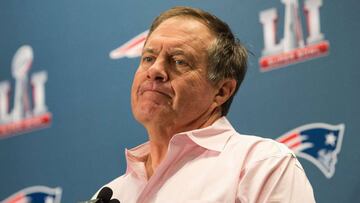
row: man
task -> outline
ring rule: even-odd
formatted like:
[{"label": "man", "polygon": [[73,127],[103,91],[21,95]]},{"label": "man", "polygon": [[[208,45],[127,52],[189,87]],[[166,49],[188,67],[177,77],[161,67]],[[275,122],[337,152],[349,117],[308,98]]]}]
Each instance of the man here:
[{"label": "man", "polygon": [[210,14],[201,10],[185,7],[175,7],[161,14],[153,23],[143,50],[140,64],[134,78],[131,94],[131,103],[134,116],[147,130],[149,141],[126,152],[127,169],[125,174],[106,185],[114,191],[113,197],[124,203],[146,202],[163,203],[206,202],[248,203],[279,202],[290,203],[295,202],[304,203],[315,202],[312,189],[300,164],[292,153],[284,146],[272,140],[238,134],[225,117],[228,112],[231,102],[245,75],[247,55],[246,49],[236,40],[227,24]]}]

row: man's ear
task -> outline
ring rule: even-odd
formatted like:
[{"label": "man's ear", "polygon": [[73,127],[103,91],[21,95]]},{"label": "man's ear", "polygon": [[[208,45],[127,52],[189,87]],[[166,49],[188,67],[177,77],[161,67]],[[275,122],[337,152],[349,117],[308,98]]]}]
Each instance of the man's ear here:
[{"label": "man's ear", "polygon": [[215,102],[220,106],[228,100],[234,93],[236,88],[236,84],[237,84],[236,80],[231,78],[227,78],[225,79],[224,79],[217,84],[218,90],[217,94],[215,96]]}]

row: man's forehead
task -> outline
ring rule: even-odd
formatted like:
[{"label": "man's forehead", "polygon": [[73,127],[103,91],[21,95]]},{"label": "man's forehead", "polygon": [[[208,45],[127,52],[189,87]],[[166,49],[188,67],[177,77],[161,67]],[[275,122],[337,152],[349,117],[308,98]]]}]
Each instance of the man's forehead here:
[{"label": "man's forehead", "polygon": [[149,49],[145,51],[153,52],[158,51],[163,48],[162,46],[166,41],[167,49],[170,47],[172,51],[178,51],[184,49],[188,46],[196,46],[197,48],[208,49],[210,44],[211,44],[215,38],[210,30],[202,23],[197,20],[189,18],[178,17],[174,17],[168,19],[164,21],[149,35],[143,50],[147,48]]},{"label": "man's forehead", "polygon": [[189,59],[193,59],[200,56],[208,53],[208,51],[207,47],[201,46],[195,46],[192,44],[190,45],[186,43],[173,43],[175,44],[164,43],[161,41],[159,41],[155,43],[148,42],[144,47],[142,53],[143,54],[149,53],[150,54],[158,55],[162,52],[172,56],[178,55],[182,55],[188,57]]},{"label": "man's forehead", "polygon": [[[181,44],[179,47],[170,47],[166,49],[166,51],[173,55],[184,55],[187,53],[181,48]],[[159,54],[162,49],[162,45],[161,47],[154,47],[150,46],[148,47],[144,47],[143,52],[151,53],[155,54]]]}]

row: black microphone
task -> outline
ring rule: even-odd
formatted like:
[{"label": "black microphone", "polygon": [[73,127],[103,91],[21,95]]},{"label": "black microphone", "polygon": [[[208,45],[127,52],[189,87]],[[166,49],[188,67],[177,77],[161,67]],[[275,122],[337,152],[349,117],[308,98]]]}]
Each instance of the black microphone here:
[{"label": "black microphone", "polygon": [[98,201],[95,202],[97,203],[108,203],[110,200],[113,194],[113,192],[109,187],[105,187],[103,188],[102,188],[97,196]]},{"label": "black microphone", "polygon": [[111,199],[112,195],[113,195],[113,191],[108,187],[105,187],[101,189],[96,198],[97,199],[81,202],[78,203],[120,203],[120,201],[116,199]]},{"label": "black microphone", "polygon": [[108,202],[111,203],[119,203],[121,202],[117,199],[112,199]]}]

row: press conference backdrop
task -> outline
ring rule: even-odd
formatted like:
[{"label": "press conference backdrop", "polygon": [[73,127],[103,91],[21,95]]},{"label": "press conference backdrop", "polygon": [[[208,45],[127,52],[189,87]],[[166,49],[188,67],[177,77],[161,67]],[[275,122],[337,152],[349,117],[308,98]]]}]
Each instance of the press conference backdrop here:
[{"label": "press conference backdrop", "polygon": [[359,106],[360,68],[359,53],[360,19],[359,2],[354,0],[340,1],[318,0],[236,0],[159,1],[109,0],[105,1],[85,0],[72,1],[68,0],[56,1],[35,0],[31,1],[3,0],[0,4],[0,199],[3,203],[16,202],[75,202],[88,199],[104,184],[123,173],[126,168],[123,149],[133,147],[147,140],[146,131],[133,119],[130,108],[130,89],[133,75],[139,63],[139,51],[146,37],[149,24],[160,12],[177,5],[186,5],[204,9],[218,16],[229,24],[233,31],[251,52],[247,76],[234,101],[228,118],[239,132],[275,139],[286,144],[297,154],[313,186],[317,201],[331,203],[360,202],[360,142],[360,113]]}]

